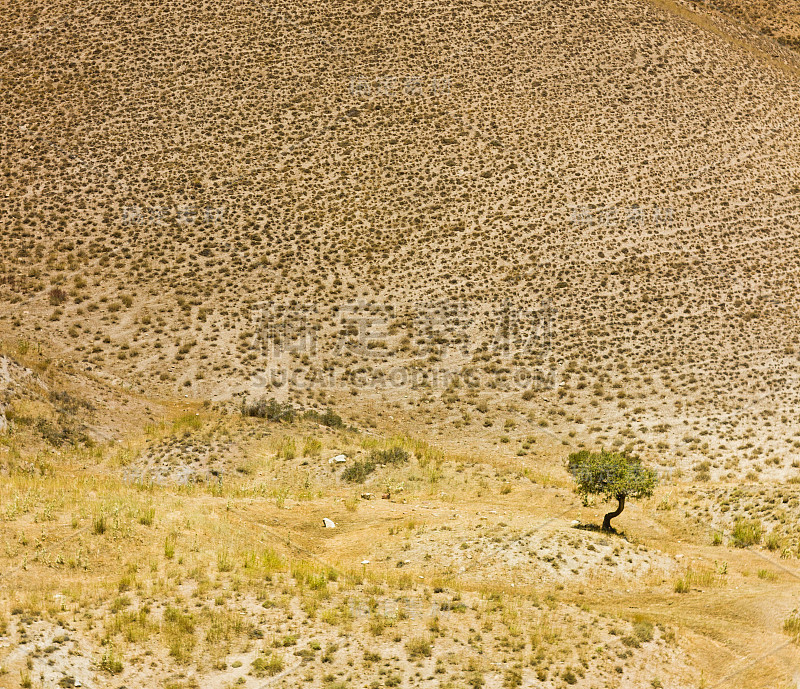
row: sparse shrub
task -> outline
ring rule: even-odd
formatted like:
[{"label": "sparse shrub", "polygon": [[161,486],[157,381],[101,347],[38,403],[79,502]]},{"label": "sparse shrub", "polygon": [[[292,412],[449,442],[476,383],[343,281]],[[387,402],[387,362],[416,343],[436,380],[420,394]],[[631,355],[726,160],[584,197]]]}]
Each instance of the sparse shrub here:
[{"label": "sparse shrub", "polygon": [[283,670],[284,666],[284,661],[280,656],[272,654],[268,658],[260,657],[256,658],[252,663],[251,666],[253,674],[258,677],[267,676],[274,676]]},{"label": "sparse shrub", "polygon": [[276,422],[287,422],[291,423],[295,417],[295,409],[289,404],[282,404],[272,398],[268,399],[262,398],[251,403],[243,402],[241,412],[243,416],[254,417]]},{"label": "sparse shrub", "polygon": [[654,637],[654,626],[651,622],[644,620],[639,620],[634,623],[633,632],[639,641],[645,643],[651,641]]},{"label": "sparse shrub", "polygon": [[370,454],[370,461],[376,464],[385,464],[396,465],[408,463],[409,457],[408,452],[400,447],[395,446],[388,449],[382,450],[375,449]]},{"label": "sparse shrub", "polygon": [[141,525],[148,526],[152,526],[154,521],[155,511],[155,507],[151,506],[141,509],[139,515],[138,520]]},{"label": "sparse shrub", "polygon": [[783,628],[786,633],[792,636],[795,642],[800,643],[800,610],[795,609],[784,622]]},{"label": "sparse shrub", "polygon": [[782,540],[779,534],[773,531],[767,537],[765,543],[766,548],[770,551],[774,551],[778,550],[782,548]]},{"label": "sparse shrub", "polygon": [[371,633],[375,636],[381,636],[386,626],[386,620],[383,616],[379,615],[375,615],[370,618],[368,626]]},{"label": "sparse shrub", "polygon": [[68,298],[67,293],[62,288],[58,287],[53,287],[48,294],[49,299],[49,303],[54,306],[58,306],[66,302]]},{"label": "sparse shrub", "polygon": [[406,648],[410,658],[415,659],[421,657],[430,657],[432,653],[432,646],[430,638],[426,636],[421,637],[416,637],[408,641]]},{"label": "sparse shrub", "polygon": [[100,669],[110,674],[118,674],[122,672],[123,668],[123,664],[114,654],[113,649],[109,649],[102,657],[99,665]]},{"label": "sparse shrub", "polygon": [[748,520],[741,518],[736,521],[732,534],[732,544],[738,548],[745,548],[760,543],[762,536],[762,529],[760,521],[756,520]]},{"label": "sparse shrub", "polygon": [[348,482],[355,483],[362,483],[366,480],[367,476],[375,470],[376,464],[369,460],[357,460],[351,465],[345,468],[342,474],[342,479]]},{"label": "sparse shrub", "polygon": [[322,414],[313,410],[310,410],[304,413],[304,418],[314,421],[331,428],[337,429],[341,429],[345,428],[345,424],[343,420],[339,415],[335,414],[332,410],[328,409]]},{"label": "sparse shrub", "polygon": [[185,664],[189,662],[196,642],[195,635],[195,621],[191,614],[181,612],[178,608],[170,606],[164,611],[164,622],[162,628],[162,632],[166,640],[170,655],[180,664]]},{"label": "sparse shrub", "polygon": [[167,559],[174,559],[175,551],[176,538],[174,534],[170,533],[165,537],[164,550],[164,554]]},{"label": "sparse shrub", "polygon": [[233,562],[228,551],[226,550],[222,550],[217,552],[217,566],[219,572],[229,572],[233,570]]},{"label": "sparse shrub", "polygon": [[674,589],[675,592],[680,594],[687,593],[691,590],[691,584],[687,575],[678,579],[675,584]]},{"label": "sparse shrub", "polygon": [[290,437],[286,437],[281,439],[277,454],[277,456],[282,458],[285,460],[293,460],[296,456],[296,445],[294,439]]},{"label": "sparse shrub", "polygon": [[101,513],[95,516],[93,520],[92,528],[92,532],[96,535],[102,535],[106,532],[107,528],[107,524],[105,515]]},{"label": "sparse shrub", "polygon": [[503,687],[510,689],[515,689],[522,685],[522,674],[517,670],[512,668],[506,671],[503,680]]},{"label": "sparse shrub", "polygon": [[309,437],[305,440],[302,453],[304,457],[315,457],[320,455],[322,448],[322,443],[317,438]]}]

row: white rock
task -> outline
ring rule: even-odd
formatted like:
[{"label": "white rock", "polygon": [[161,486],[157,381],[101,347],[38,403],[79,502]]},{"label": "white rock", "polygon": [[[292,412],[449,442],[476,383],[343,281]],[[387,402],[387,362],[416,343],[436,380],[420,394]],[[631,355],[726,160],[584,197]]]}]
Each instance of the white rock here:
[{"label": "white rock", "polygon": [[344,463],[348,460],[347,459],[346,455],[342,454],[330,458],[329,460],[329,464],[340,463]]},{"label": "white rock", "polygon": [[335,528],[336,526],[334,522],[328,518],[323,518],[323,524],[325,528]]}]

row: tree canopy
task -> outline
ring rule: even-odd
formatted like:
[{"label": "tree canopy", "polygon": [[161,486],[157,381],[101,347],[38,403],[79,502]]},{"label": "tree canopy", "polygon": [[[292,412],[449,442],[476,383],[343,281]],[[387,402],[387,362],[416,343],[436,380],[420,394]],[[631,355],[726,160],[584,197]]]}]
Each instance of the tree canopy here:
[{"label": "tree canopy", "polygon": [[639,457],[620,452],[602,450],[598,453],[584,450],[568,455],[568,470],[576,482],[576,492],[581,495],[585,505],[589,495],[600,495],[606,500],[618,500],[618,509],[605,515],[603,529],[611,530],[611,520],[623,511],[626,498],[638,499],[652,496],[657,480],[656,471],[643,466]]}]

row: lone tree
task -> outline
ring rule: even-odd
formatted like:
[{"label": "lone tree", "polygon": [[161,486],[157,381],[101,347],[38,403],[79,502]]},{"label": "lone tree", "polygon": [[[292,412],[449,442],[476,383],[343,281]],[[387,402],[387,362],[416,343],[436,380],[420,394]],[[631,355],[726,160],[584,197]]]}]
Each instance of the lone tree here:
[{"label": "lone tree", "polygon": [[621,514],[624,509],[626,498],[638,499],[652,496],[657,480],[657,475],[654,470],[642,466],[640,458],[621,453],[602,450],[598,453],[582,450],[568,456],[568,470],[572,475],[576,483],[576,492],[581,495],[585,505],[589,495],[601,495],[606,500],[618,500],[617,509],[605,515],[602,528],[608,531],[612,530],[611,520]]}]

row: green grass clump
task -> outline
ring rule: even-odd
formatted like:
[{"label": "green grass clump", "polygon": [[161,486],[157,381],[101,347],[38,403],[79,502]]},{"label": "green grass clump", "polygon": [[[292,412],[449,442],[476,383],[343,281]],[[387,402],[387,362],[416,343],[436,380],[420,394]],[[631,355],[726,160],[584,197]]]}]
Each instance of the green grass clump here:
[{"label": "green grass clump", "polygon": [[762,530],[761,523],[757,520],[752,520],[738,519],[735,524],[732,534],[732,544],[738,548],[745,548],[760,543],[762,536]]},{"label": "green grass clump", "polygon": [[432,655],[432,646],[430,638],[426,636],[413,638],[407,643],[406,648],[410,658],[429,657]]},{"label": "green grass clump", "polygon": [[284,662],[282,658],[276,655],[272,655],[267,658],[261,657],[256,658],[252,663],[251,666],[253,674],[258,677],[265,676],[274,676],[283,670],[284,666]]},{"label": "green grass clump", "polygon": [[785,632],[793,637],[795,642],[800,643],[800,609],[795,609],[785,621],[783,627]]}]

